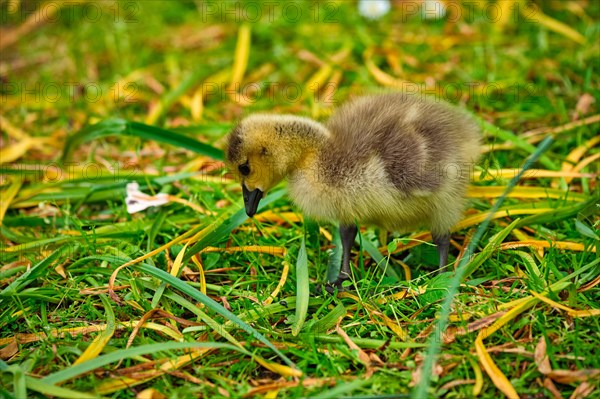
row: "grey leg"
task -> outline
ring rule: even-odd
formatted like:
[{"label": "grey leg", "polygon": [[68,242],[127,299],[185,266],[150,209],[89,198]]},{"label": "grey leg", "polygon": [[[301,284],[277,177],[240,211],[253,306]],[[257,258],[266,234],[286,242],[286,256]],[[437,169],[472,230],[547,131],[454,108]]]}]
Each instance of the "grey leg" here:
[{"label": "grey leg", "polygon": [[450,233],[444,233],[440,234],[432,234],[433,243],[437,246],[439,257],[439,264],[440,272],[443,267],[447,266],[447,262],[450,243]]},{"label": "grey leg", "polygon": [[340,225],[340,236],[342,244],[342,265],[338,277],[335,281],[327,283],[327,292],[333,292],[335,288],[342,289],[342,283],[350,278],[351,274],[350,265],[351,250],[355,240],[358,230],[356,225]]}]

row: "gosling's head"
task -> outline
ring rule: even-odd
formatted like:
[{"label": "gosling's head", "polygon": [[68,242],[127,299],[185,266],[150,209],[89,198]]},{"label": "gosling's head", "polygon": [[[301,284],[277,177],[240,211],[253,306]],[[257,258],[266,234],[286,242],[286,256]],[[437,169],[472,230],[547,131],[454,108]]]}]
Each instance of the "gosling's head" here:
[{"label": "gosling's head", "polygon": [[318,123],[307,118],[288,115],[256,114],[243,119],[232,131],[228,136],[227,151],[227,163],[230,170],[237,175],[241,181],[246,212],[251,217],[255,214],[260,200],[264,194],[282,180],[292,171],[296,168],[307,148],[316,145],[315,140],[329,134],[325,128]]}]

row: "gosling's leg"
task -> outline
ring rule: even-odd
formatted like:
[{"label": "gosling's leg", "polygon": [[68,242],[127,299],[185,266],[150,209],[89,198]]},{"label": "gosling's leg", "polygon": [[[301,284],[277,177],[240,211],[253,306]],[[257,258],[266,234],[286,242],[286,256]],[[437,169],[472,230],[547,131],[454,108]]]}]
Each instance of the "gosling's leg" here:
[{"label": "gosling's leg", "polygon": [[446,271],[441,269],[448,265],[447,264],[448,255],[450,243],[450,233],[445,233],[439,234],[435,233],[437,234],[432,234],[433,243],[437,246],[439,257],[439,267],[438,272]]},{"label": "gosling's leg", "polygon": [[341,291],[343,282],[349,279],[351,275],[350,262],[351,250],[357,234],[358,230],[356,225],[340,225],[339,231],[342,244],[342,265],[337,279],[333,282],[329,282],[327,291],[332,292],[337,288]]}]

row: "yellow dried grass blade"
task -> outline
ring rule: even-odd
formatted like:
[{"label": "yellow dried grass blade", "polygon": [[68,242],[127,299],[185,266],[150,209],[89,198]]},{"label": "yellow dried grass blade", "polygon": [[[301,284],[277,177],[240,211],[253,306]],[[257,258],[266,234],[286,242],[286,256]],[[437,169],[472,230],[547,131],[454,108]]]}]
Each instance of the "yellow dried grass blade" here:
[{"label": "yellow dried grass blade", "polygon": [[517,316],[521,313],[538,303],[538,299],[533,297],[529,297],[523,301],[519,303],[513,308],[508,311],[497,320],[490,326],[480,331],[479,335],[484,339],[488,337],[495,332],[505,325],[511,320]]},{"label": "yellow dried grass blade", "polygon": [[313,91],[315,98],[319,90],[320,91],[331,74],[333,70],[330,64],[324,64],[306,81],[304,95],[301,97],[305,98],[309,93]]},{"label": "yellow dried grass blade", "polygon": [[564,310],[568,312],[574,312],[575,310],[568,307],[560,304],[548,298],[533,291],[530,291],[530,294],[539,300],[550,305],[550,306],[554,307],[558,309]]},{"label": "yellow dried grass blade", "polygon": [[299,377],[303,375],[302,371],[295,369],[285,365],[277,364],[279,363],[270,362],[258,356],[255,356],[254,359],[256,362],[260,364],[267,369],[282,376],[291,377]]},{"label": "yellow dried grass blade", "polygon": [[480,362],[488,375],[496,387],[510,399],[520,399],[516,391],[510,382],[492,360],[483,343],[480,331],[480,333],[475,341],[475,347]]},{"label": "yellow dried grass blade", "polygon": [[4,192],[2,192],[2,199],[0,202],[0,224],[1,224],[8,208],[19,191],[22,185],[22,181],[17,178],[12,180],[12,182]]},{"label": "yellow dried grass blade", "polygon": [[[592,148],[600,142],[600,136],[595,136],[582,145],[577,147],[569,153],[562,165],[561,170],[564,172],[570,172],[574,169],[581,158]],[[567,177],[565,180],[568,184],[572,179]]]},{"label": "yellow dried grass blade", "polygon": [[14,144],[1,149],[0,150],[0,163],[10,163],[15,161],[25,155],[33,145],[33,141],[31,137],[26,136]]},{"label": "yellow dried grass blade", "polygon": [[568,314],[572,317],[583,317],[600,316],[600,309],[590,309],[588,310],[575,310],[571,312]]},{"label": "yellow dried grass blade", "polygon": [[202,264],[198,256],[198,253],[191,258],[198,268],[199,274],[200,291],[204,294],[206,295],[207,291],[206,280],[204,269]]},{"label": "yellow dried grass blade", "polygon": [[181,268],[181,266],[185,252],[189,243],[186,243],[183,247],[179,252],[172,266],[170,274],[175,277],[177,277]]},{"label": "yellow dried grass blade", "polygon": [[0,130],[5,131],[8,136],[16,140],[21,140],[29,137],[23,130],[15,126],[7,119],[0,114]]},{"label": "yellow dried grass blade", "polygon": [[600,122],[600,114],[596,114],[585,118],[580,120],[574,121],[560,126],[546,127],[537,128],[526,132],[521,135],[523,138],[527,137],[529,143],[533,143],[539,141],[544,137],[548,135],[557,135],[574,129],[579,127],[586,126],[591,124]]},{"label": "yellow dried grass blade", "polygon": [[403,270],[405,274],[405,281],[411,281],[412,278],[411,273],[410,267],[405,263],[399,260],[397,260],[397,263],[399,263]]},{"label": "yellow dried grass blade", "polygon": [[164,362],[159,370],[152,370],[145,372],[142,377],[138,378],[123,376],[113,379],[106,380],[96,387],[95,391],[100,394],[106,394],[142,384],[167,373],[167,372],[174,371],[188,364],[199,357],[208,353],[213,350],[210,347],[205,349],[198,349],[174,359],[168,358],[155,361],[158,363]]},{"label": "yellow dried grass blade", "polygon": [[527,301],[531,299],[530,297],[523,297],[525,298],[520,298],[507,303],[497,305],[498,310],[509,309],[519,305],[522,303]]},{"label": "yellow dried grass blade", "polygon": [[[574,173],[578,173],[590,164],[594,162],[597,162],[600,158],[600,152],[589,156],[585,158],[574,167],[573,170]],[[591,177],[595,178],[599,175],[596,174]]]},{"label": "yellow dried grass blade", "polygon": [[[547,15],[541,12],[538,8],[533,18],[536,22],[550,30],[569,38],[574,41],[580,44],[585,44],[585,37],[567,25],[559,21],[554,19]],[[522,14],[527,18],[532,18],[527,15],[528,11],[526,7],[520,7]]]},{"label": "yellow dried grass blade", "polygon": [[207,247],[202,250],[201,253],[218,252],[230,253],[241,252],[252,252],[268,254],[276,256],[285,256],[286,252],[286,249],[282,247],[268,246],[263,246],[253,245],[251,246],[227,247],[228,248],[211,247]]},{"label": "yellow dried grass blade", "polygon": [[283,263],[283,267],[282,274],[277,286],[274,291],[270,294],[268,298],[263,301],[263,305],[268,305],[272,303],[275,298],[283,287],[287,279],[289,272],[289,264],[288,262],[284,260]]},{"label": "yellow dried grass blade", "polygon": [[393,320],[384,314],[377,311],[377,315],[382,318],[386,326],[391,329],[393,333],[397,335],[400,340],[404,341],[408,339],[408,334],[403,330],[399,324],[398,324]]},{"label": "yellow dried grass blade", "polygon": [[[376,300],[376,303],[380,304],[384,304],[386,303],[395,301],[402,300],[408,296],[409,294],[407,290],[402,290],[402,291],[380,298]],[[424,288],[421,293],[425,292]]]},{"label": "yellow dried grass blade", "polygon": [[[393,77],[380,69],[375,63],[372,58],[373,57],[374,49],[370,48],[364,52],[363,57],[365,65],[367,69],[375,79],[379,83],[385,86],[397,88],[403,90],[403,91],[410,87],[411,88],[419,88],[419,85],[413,82],[408,81],[400,79]],[[436,94],[440,91],[436,89]]]},{"label": "yellow dried grass blade", "polygon": [[333,240],[332,234],[324,228],[323,227],[319,227],[319,230],[322,235],[328,240],[326,241],[332,242]]},{"label": "yellow dried grass blade", "polygon": [[571,242],[559,241],[552,241],[552,242],[540,240],[530,240],[526,241],[522,241],[506,242],[501,244],[500,249],[503,250],[507,250],[514,249],[522,247],[531,247],[535,249],[546,248],[555,248],[563,250],[567,250],[578,251],[580,252],[585,251],[596,252],[596,248],[592,247],[586,248],[585,244]]},{"label": "yellow dried grass blade", "polygon": [[[406,239],[406,241],[400,242],[397,244],[397,248],[393,252],[393,254],[399,253],[411,248],[421,245],[432,240],[431,232],[426,231],[424,232],[419,232],[415,233]],[[389,254],[387,245],[379,248],[379,250],[384,256]]]},{"label": "yellow dried grass blade", "polygon": [[503,0],[496,3],[499,7],[499,18],[497,22],[497,25],[502,31],[504,28],[510,20],[512,15],[513,15],[513,11],[520,1],[521,0]]},{"label": "yellow dried grass blade", "polygon": [[496,387],[504,393],[508,398],[520,398],[504,374],[500,371],[491,358],[483,343],[483,339],[488,337],[511,320],[524,311],[533,306],[539,301],[536,298],[528,297],[527,300],[521,301],[513,308],[497,320],[489,327],[483,329],[479,332],[475,342],[476,351],[480,362],[488,375]]},{"label": "yellow dried grass blade", "polygon": [[171,202],[176,202],[191,208],[199,213],[210,215],[214,215],[215,213],[207,210],[198,205],[191,202],[182,198],[176,196],[168,195],[168,200]]},{"label": "yellow dried grass blade", "polygon": [[[519,215],[531,215],[554,211],[556,209],[550,208],[542,208],[536,209],[530,208],[532,209],[515,209],[499,211],[493,213],[491,219],[491,220],[506,217],[511,217]],[[488,216],[488,212],[483,213],[471,216],[465,218],[453,227],[451,231],[456,231],[475,225],[479,224],[485,220]]]},{"label": "yellow dried grass blade", "polygon": [[189,242],[194,242],[202,238],[211,233],[214,229],[218,227],[227,216],[227,214],[224,214],[210,224],[199,231],[200,227],[196,227],[190,230],[160,247],[126,263],[114,270],[109,279],[109,293],[112,299],[117,302],[120,302],[120,300],[113,290],[114,285],[118,272],[124,268],[140,262],[153,256],[161,252],[182,241],[186,240]]},{"label": "yellow dried grass blade", "polygon": [[555,308],[566,311],[570,316],[575,317],[584,317],[595,316],[600,315],[600,309],[593,309],[577,310],[573,309],[561,304],[533,291],[529,291],[533,296],[543,302]]},{"label": "yellow dried grass blade", "polygon": [[95,387],[95,391],[99,394],[103,395],[136,386],[151,380],[164,374],[164,372],[157,370],[153,370],[144,373],[144,377],[137,379],[129,377],[124,377],[122,376],[117,378],[105,380],[99,385]]},{"label": "yellow dried grass blade", "polygon": [[255,216],[255,220],[262,223],[266,222],[283,223],[299,223],[303,222],[302,216],[297,214],[293,212],[286,212],[276,213],[272,211],[265,211]]},{"label": "yellow dried grass blade", "polygon": [[116,330],[116,323],[115,316],[110,303],[105,295],[99,295],[104,305],[107,319],[106,327],[92,342],[74,363],[74,365],[93,359],[99,355],[110,340]]},{"label": "yellow dried grass blade", "polygon": [[[403,341],[409,338],[408,334],[395,322],[377,309],[373,306],[363,302],[359,297],[355,295],[348,292],[342,292],[338,294],[338,298],[349,298],[355,301],[369,313],[369,315],[373,320],[373,315],[378,317],[382,319],[387,326]],[[395,300],[402,293],[402,297],[399,299],[406,297],[406,292],[404,291],[401,293],[397,293],[389,297],[383,298],[378,301],[378,303],[382,304],[386,303],[391,300]]]},{"label": "yellow dried grass blade", "polygon": [[475,383],[472,392],[474,397],[478,396],[481,392],[483,385],[483,376],[480,366],[479,368],[479,364],[470,357],[468,358],[469,362],[472,368],[475,375]]},{"label": "yellow dried grass blade", "polygon": [[[49,336],[56,338],[63,338],[68,334],[73,337],[80,335],[86,335],[97,332],[101,332],[107,329],[107,324],[100,324],[100,325],[66,328],[52,330],[48,333],[37,333],[17,334],[11,337],[4,338],[0,339],[0,346],[6,345],[15,340],[19,343],[23,344],[45,340]],[[142,324],[142,328],[148,328],[162,333],[171,337],[176,340],[181,340],[183,336],[170,328],[160,324],[149,322]],[[122,322],[116,323],[116,328],[120,330],[127,328],[133,328],[138,323],[137,319],[132,321]]]},{"label": "yellow dried grass blade", "polygon": [[[562,177],[569,178],[577,178],[586,177],[591,178],[595,176],[593,173],[579,173],[576,171],[555,171],[544,169],[531,169],[526,171],[521,177],[521,179],[553,178],[558,178]],[[499,179],[511,179],[520,173],[520,169],[503,168],[505,169],[487,169],[484,176],[480,171],[473,171],[471,175],[471,181],[487,181]]]},{"label": "yellow dried grass blade", "polygon": [[190,108],[192,119],[193,121],[198,122],[202,120],[202,117],[204,108],[203,89],[198,89],[193,95],[190,102]]},{"label": "yellow dried grass blade", "polygon": [[238,37],[235,52],[230,84],[229,85],[229,89],[236,89],[236,86],[241,85],[248,63],[251,40],[251,29],[249,24],[242,24],[238,32]]},{"label": "yellow dried grass blade", "polygon": [[[475,342],[476,349],[480,362],[498,389],[510,398],[519,398],[514,389],[508,380],[504,375],[497,367],[489,355],[483,343],[483,339],[488,337],[523,312],[536,304],[541,300],[536,296],[531,296],[510,302],[515,306],[498,319],[490,326],[481,330],[478,335]],[[554,291],[563,289],[570,283],[563,281],[559,281],[548,288]],[[543,296],[546,292],[536,295]]]},{"label": "yellow dried grass blade", "polygon": [[[145,328],[153,330],[161,333],[171,338],[176,341],[181,341],[185,338],[181,333],[172,329],[172,328],[165,325],[152,322],[145,322],[140,328]],[[130,323],[129,327],[135,327],[138,321],[133,321],[135,322]]]},{"label": "yellow dried grass blade", "polygon": [[[54,337],[64,337],[67,333],[72,336],[76,336],[80,334],[84,335],[95,332],[103,331],[106,327],[106,325],[97,325],[91,326],[70,328],[51,330],[47,335]],[[20,344],[42,341],[40,340],[48,339],[46,333],[41,332],[39,333],[33,333],[19,334],[9,337],[0,339],[0,347],[8,344],[15,339]]]},{"label": "yellow dried grass blade", "polygon": [[[583,202],[588,198],[581,194],[568,192],[557,189],[552,189],[541,187],[516,187],[506,196],[510,198],[519,198],[536,199],[541,198],[562,199],[568,196],[569,199]],[[496,198],[500,197],[506,188],[503,186],[468,186],[467,196],[473,198]]]}]

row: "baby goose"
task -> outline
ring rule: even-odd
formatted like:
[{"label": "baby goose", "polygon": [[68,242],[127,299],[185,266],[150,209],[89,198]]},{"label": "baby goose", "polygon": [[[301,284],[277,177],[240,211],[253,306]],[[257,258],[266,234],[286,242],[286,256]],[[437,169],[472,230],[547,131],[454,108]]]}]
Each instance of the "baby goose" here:
[{"label": "baby goose", "polygon": [[289,195],[304,214],[316,219],[339,222],[343,253],[339,278],[330,284],[339,287],[350,275],[350,251],[357,233],[357,223],[375,225],[390,231],[405,231],[429,226],[439,254],[439,267],[446,267],[450,237],[450,228],[461,218],[471,167],[479,157],[480,131],[477,123],[461,111],[447,104],[400,92],[360,97],[339,108],[325,125],[302,116],[258,114],[245,117],[228,136],[227,160],[229,167],[240,176],[247,215],[253,217],[263,194],[287,176]]}]

